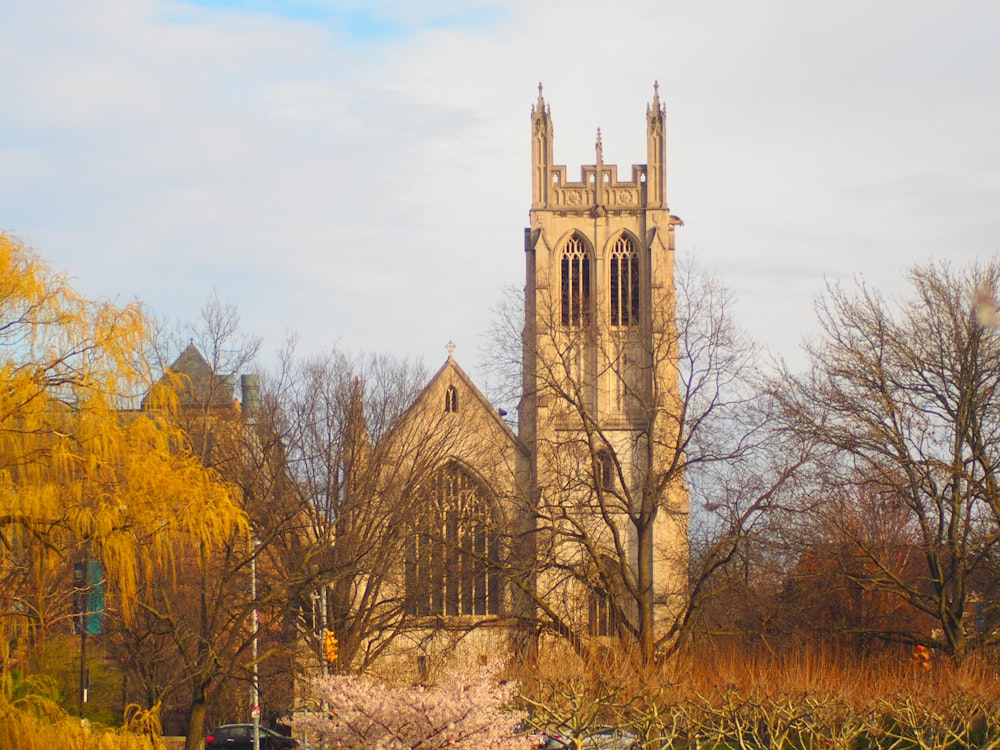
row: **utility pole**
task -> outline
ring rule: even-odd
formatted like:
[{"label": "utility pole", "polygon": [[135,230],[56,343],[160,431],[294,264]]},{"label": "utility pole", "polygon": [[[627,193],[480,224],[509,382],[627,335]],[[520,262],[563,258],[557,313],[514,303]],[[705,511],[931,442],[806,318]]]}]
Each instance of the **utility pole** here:
[{"label": "utility pole", "polygon": [[251,563],[251,593],[253,606],[252,611],[252,657],[253,661],[252,668],[252,694],[253,750],[260,750],[260,719],[261,715],[259,682],[258,643],[259,621],[257,606],[256,565],[257,554],[260,544],[259,540],[254,539]]},{"label": "utility pole", "polygon": [[[328,612],[327,587],[325,583],[320,590],[320,616],[321,632],[325,634],[328,629]],[[321,657],[324,675],[329,672],[329,664]]]},{"label": "utility pole", "polygon": [[[88,617],[85,607],[81,614],[81,658],[80,681],[80,709],[79,714],[81,719],[85,719],[85,710],[89,695],[89,674],[87,668],[86,651],[88,623]],[[81,596],[85,600],[86,594]]]},{"label": "utility pole", "polygon": [[79,717],[83,720],[88,699],[89,687],[86,652],[88,625],[89,590],[88,583],[88,561],[85,555],[82,563],[74,564],[74,591],[76,600],[77,620],[81,641],[81,659],[79,685]]},{"label": "utility pole", "polygon": [[[259,615],[257,607],[257,557],[262,542],[258,539],[253,537],[251,551],[252,645],[252,696],[253,750],[260,750],[260,720],[261,716],[258,653]],[[241,392],[247,430],[243,437],[253,438],[260,403],[259,398],[259,377],[253,374],[246,374],[241,377]],[[256,446],[256,442],[247,441],[243,444]],[[248,452],[257,453],[252,446]],[[250,454],[246,458],[253,458]]]},{"label": "utility pole", "polygon": [[98,635],[102,634],[104,611],[104,579],[103,568],[99,560],[90,560],[88,551],[84,548],[82,562],[75,563],[73,570],[74,602],[74,631],[79,632],[81,641],[80,688],[79,694],[80,718],[84,720],[89,697],[89,670],[87,666],[87,645],[88,635]]}]

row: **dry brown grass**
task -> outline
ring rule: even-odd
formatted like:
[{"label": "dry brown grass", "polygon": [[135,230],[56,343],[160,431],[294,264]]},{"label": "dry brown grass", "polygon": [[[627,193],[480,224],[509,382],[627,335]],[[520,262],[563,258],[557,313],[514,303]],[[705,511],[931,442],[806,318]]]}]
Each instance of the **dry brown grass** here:
[{"label": "dry brown grass", "polygon": [[694,691],[703,694],[734,688],[740,691],[770,696],[797,694],[835,695],[860,703],[897,693],[918,697],[948,694],[957,691],[972,694],[990,700],[1000,698],[1000,678],[983,657],[971,657],[959,666],[944,656],[932,659],[929,670],[923,670],[906,648],[888,649],[877,655],[860,655],[844,650],[818,645],[805,645],[779,651],[767,649],[743,649],[735,647],[692,649],[659,669],[666,679],[689,686]]},{"label": "dry brown grass", "polygon": [[630,654],[607,652],[588,665],[563,658],[541,664],[522,680],[526,700],[539,724],[576,728],[609,723],[633,728],[646,738],[648,747],[868,748],[924,749],[977,747],[1000,750],[1000,678],[987,657],[971,657],[959,666],[940,656],[925,671],[904,648],[866,656],[828,646],[808,644],[781,650],[716,646],[693,648],[662,664],[638,666]]}]

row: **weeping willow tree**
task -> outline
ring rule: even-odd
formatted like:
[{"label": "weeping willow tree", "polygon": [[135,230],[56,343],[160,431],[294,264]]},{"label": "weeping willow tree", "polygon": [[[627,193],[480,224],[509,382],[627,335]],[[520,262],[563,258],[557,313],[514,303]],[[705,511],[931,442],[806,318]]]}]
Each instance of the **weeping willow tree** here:
[{"label": "weeping willow tree", "polygon": [[59,626],[67,628],[72,609],[71,563],[85,559],[102,561],[111,602],[128,620],[142,580],[169,575],[175,555],[242,531],[247,525],[233,490],[202,465],[174,417],[169,391],[141,406],[154,380],[145,354],[150,350],[149,329],[140,306],[85,299],[74,291],[66,276],[56,273],[18,239],[0,234],[0,670],[24,669],[23,649]]}]

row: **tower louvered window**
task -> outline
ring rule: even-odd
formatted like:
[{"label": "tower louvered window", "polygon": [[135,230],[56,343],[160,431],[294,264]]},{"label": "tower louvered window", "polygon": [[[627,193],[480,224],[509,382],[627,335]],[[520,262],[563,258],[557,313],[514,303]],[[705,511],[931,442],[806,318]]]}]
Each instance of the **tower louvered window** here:
[{"label": "tower louvered window", "polygon": [[567,243],[563,251],[561,261],[561,325],[568,327],[578,327],[589,323],[590,294],[590,260],[583,240],[575,235]]},{"label": "tower louvered window", "polygon": [[617,477],[617,468],[614,459],[609,451],[602,449],[597,454],[598,465],[599,473],[597,477],[601,488],[606,491],[614,491]]},{"label": "tower louvered window", "polygon": [[632,618],[628,617],[627,610],[631,609],[623,584],[622,576],[617,564],[611,556],[601,555],[598,562],[602,573],[595,585],[590,588],[587,598],[587,625],[589,634],[595,636],[615,636]]},{"label": "tower louvered window", "polygon": [[406,568],[407,609],[410,614],[425,616],[496,615],[500,610],[501,589],[497,563],[500,555],[500,542],[491,522],[490,501],[481,485],[467,472],[451,462],[433,476],[420,500],[425,504],[421,524],[407,540]]},{"label": "tower louvered window", "polygon": [[588,599],[588,631],[591,636],[609,636],[616,635],[619,625],[616,611],[612,608],[610,598],[606,592],[599,590],[591,590]]},{"label": "tower louvered window", "polygon": [[637,325],[640,320],[640,286],[639,257],[632,240],[623,235],[616,242],[611,254],[610,277],[610,290],[611,326],[628,326]]}]

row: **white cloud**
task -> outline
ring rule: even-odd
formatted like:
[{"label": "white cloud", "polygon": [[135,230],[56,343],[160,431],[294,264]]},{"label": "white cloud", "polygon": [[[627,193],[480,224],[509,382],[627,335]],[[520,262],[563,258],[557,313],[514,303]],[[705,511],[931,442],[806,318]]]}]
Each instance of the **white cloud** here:
[{"label": "white cloud", "polygon": [[193,319],[212,289],[241,308],[246,325],[276,347],[288,329],[300,332],[304,347],[320,349],[333,343],[440,359],[449,337],[459,343],[458,358],[474,371],[478,334],[486,330],[495,296],[524,272],[520,238],[528,211],[528,114],[541,79],[555,119],[555,159],[573,169],[592,160],[595,130],[601,126],[606,159],[623,167],[644,161],[644,112],[656,78],[667,106],[670,206],[687,221],[677,241],[734,285],[749,332],[794,358],[796,341],[811,328],[811,302],[826,276],[865,272],[878,284],[900,284],[902,267],[934,256],[967,259],[996,254],[1000,173],[997,38],[1000,10],[983,1],[942,8],[926,2],[841,3],[831,7],[799,2],[627,2],[616,8],[594,2],[346,2],[256,3],[252,9],[151,0],[117,0],[98,4],[23,2],[7,13],[0,63],[10,72],[0,83],[6,113],[0,125],[0,227],[26,236],[53,265],[71,269],[85,294],[139,296],[165,315]]}]

